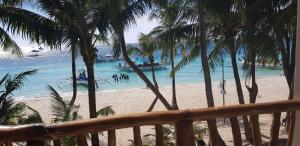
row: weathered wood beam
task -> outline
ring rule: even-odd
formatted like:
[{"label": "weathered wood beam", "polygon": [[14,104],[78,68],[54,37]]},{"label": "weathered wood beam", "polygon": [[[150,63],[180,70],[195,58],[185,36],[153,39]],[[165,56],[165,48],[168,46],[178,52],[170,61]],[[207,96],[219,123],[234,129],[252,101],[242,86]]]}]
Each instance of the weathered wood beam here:
[{"label": "weathered wood beam", "polygon": [[221,118],[228,117],[232,117],[248,115],[255,115],[298,110],[300,109],[300,101],[299,99],[293,100],[273,102],[252,104],[236,105],[221,107],[205,108],[201,109],[189,110],[167,111],[146,113],[131,114],[118,116],[114,116],[103,118],[99,118],[84,120],[75,121],[55,124],[38,124],[22,126],[0,126],[0,142],[6,141],[10,141],[14,142],[18,141],[54,139],[67,136],[75,136],[80,134],[96,132],[101,131],[106,131],[116,129],[147,125],[172,124],[185,120],[197,121],[201,121]]}]

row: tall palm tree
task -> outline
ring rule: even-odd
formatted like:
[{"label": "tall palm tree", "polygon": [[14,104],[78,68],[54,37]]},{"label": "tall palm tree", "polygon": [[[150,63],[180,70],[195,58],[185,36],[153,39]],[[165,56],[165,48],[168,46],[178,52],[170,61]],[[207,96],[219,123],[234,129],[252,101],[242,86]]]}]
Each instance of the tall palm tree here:
[{"label": "tall palm tree", "polygon": [[[237,62],[237,58],[238,46],[236,41],[236,37],[240,31],[241,24],[241,20],[240,15],[237,10],[232,8],[237,6],[234,0],[225,0],[221,2],[215,1],[209,1],[209,7],[208,12],[210,24],[209,29],[210,38],[215,40],[216,47],[212,51],[209,59],[215,58],[220,55],[224,55],[224,52],[230,55],[235,82],[238,96],[239,104],[245,104],[245,102],[241,82]],[[246,140],[253,142],[253,138],[250,125],[249,124],[247,116],[243,116],[243,121],[245,133]]]},{"label": "tall palm tree", "polygon": [[[241,48],[243,48],[246,56],[244,64],[244,68],[249,70],[248,71],[246,83],[246,87],[249,93],[250,103],[255,103],[257,98],[258,92],[258,86],[256,82],[256,62],[258,54],[261,50],[265,49],[273,50],[264,44],[268,37],[268,33],[264,27],[260,23],[265,14],[263,10],[265,9],[265,5],[262,4],[262,1],[245,1],[243,8],[243,14],[244,19],[242,20],[244,25],[238,39],[240,40]],[[261,133],[259,126],[259,115],[254,115],[250,116],[250,120],[253,127],[253,139],[255,145],[262,145]]]},{"label": "tall palm tree", "polygon": [[[197,21],[199,26],[197,34],[197,39],[199,39],[199,48],[202,65],[203,75],[204,73],[205,89],[206,93],[207,103],[209,107],[213,107],[214,103],[212,89],[211,79],[209,66],[207,54],[206,35],[205,17],[204,10],[205,6],[204,4],[204,0],[198,0],[196,5],[198,10],[197,15],[198,15],[198,19]],[[210,143],[213,145],[225,145],[224,141],[221,138],[218,132],[216,124],[216,120],[210,120],[208,121],[207,121],[209,129]]]},{"label": "tall palm tree", "polygon": [[[54,3],[50,0],[38,0],[34,1],[44,12],[49,18],[53,22],[59,27],[60,31],[56,34],[61,37],[60,43],[68,44],[73,48],[75,44],[77,45],[80,53],[82,57],[87,69],[88,83],[88,90],[89,106],[90,118],[97,118],[96,110],[95,85],[94,66],[96,49],[93,43],[93,38],[97,28],[97,24],[100,23],[100,19],[98,19],[99,14],[95,7],[97,1],[89,0],[82,0],[78,1],[72,0],[59,0]],[[98,134],[92,134],[92,142],[93,146],[99,145]]]},{"label": "tall palm tree", "polygon": [[[151,82],[145,75],[131,60],[128,55],[126,48],[126,44],[124,36],[124,30],[131,25],[135,23],[136,18],[142,16],[151,5],[151,0],[139,0],[135,1],[127,0],[109,0],[105,1],[102,1],[102,6],[103,6],[102,10],[106,10],[102,18],[104,21],[108,22],[107,24],[114,35],[114,40],[118,41],[115,46],[116,46],[120,47],[115,49],[117,50],[121,50],[124,59],[128,64],[146,84],[149,87],[168,110],[172,110],[173,108],[155,86]],[[99,27],[103,27],[104,23],[100,24],[99,23]]]},{"label": "tall palm tree", "polygon": [[[143,57],[147,57],[149,61],[151,66],[152,78],[153,83],[155,87],[159,90],[159,87],[156,79],[155,72],[154,64],[155,62],[154,58],[154,54],[156,46],[154,38],[152,38],[152,36],[148,34],[141,33],[139,36],[139,43],[138,48],[129,48],[128,50],[128,54],[135,54],[139,55]],[[158,99],[158,97],[156,97],[152,103],[147,111],[150,112],[152,111]]]},{"label": "tall palm tree", "polygon": [[[179,9],[182,3],[181,1],[177,0],[175,1],[168,1],[168,3],[154,10],[150,14],[150,18],[152,19],[154,18],[159,20],[160,21],[160,25],[154,28],[150,34],[154,37],[157,42],[159,47],[162,49],[166,49],[169,51],[169,55],[171,64],[171,69],[174,70],[175,64],[174,60],[174,56],[176,53],[177,47],[176,45],[180,43],[181,39],[186,38],[187,38],[186,30],[183,29],[186,29],[187,24],[180,19],[180,9]],[[175,76],[175,72],[171,74],[172,82],[172,106],[174,109],[178,109],[178,106],[176,96],[176,87]]]}]

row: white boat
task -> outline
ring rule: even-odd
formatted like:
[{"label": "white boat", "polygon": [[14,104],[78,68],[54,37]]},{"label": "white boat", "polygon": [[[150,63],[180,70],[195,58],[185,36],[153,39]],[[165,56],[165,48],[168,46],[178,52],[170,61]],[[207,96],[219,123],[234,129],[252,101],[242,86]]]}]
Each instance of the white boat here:
[{"label": "white boat", "polygon": [[34,49],[29,53],[28,57],[36,57],[41,56],[41,51],[45,50],[41,47],[37,48],[39,49]]},{"label": "white boat", "polygon": [[[152,67],[150,63],[146,62],[142,63],[136,63],[136,61],[133,61],[140,70],[145,71],[152,71]],[[120,62],[117,67],[119,70],[129,72],[135,71],[125,62],[120,63],[122,62]],[[161,64],[162,63],[154,63],[154,70],[160,70],[167,69],[167,67],[166,66]]]},{"label": "white boat", "polygon": [[97,55],[96,62],[112,62],[117,60],[114,56],[113,54],[106,54],[104,55]]}]

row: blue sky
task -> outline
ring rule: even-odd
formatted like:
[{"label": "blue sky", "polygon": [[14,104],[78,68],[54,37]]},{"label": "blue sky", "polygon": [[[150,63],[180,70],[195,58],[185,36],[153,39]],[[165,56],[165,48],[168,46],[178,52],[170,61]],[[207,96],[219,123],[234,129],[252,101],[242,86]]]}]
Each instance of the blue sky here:
[{"label": "blue sky", "polygon": [[[138,41],[138,37],[141,32],[145,33],[149,33],[154,27],[158,25],[158,21],[156,20],[149,20],[147,15],[146,15],[142,17],[137,19],[137,24],[133,26],[125,32],[125,37],[126,43],[137,43]],[[38,47],[37,44],[32,43],[28,42],[30,41],[24,40],[18,36],[13,36],[13,38],[23,50],[25,53],[28,52],[34,48],[36,48]]]}]

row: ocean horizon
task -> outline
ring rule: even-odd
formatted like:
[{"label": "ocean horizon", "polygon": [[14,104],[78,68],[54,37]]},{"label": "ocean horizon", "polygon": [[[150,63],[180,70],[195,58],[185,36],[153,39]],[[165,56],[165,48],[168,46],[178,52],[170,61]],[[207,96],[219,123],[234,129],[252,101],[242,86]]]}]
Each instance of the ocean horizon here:
[{"label": "ocean horizon", "polygon": [[[9,58],[0,58],[0,76],[2,77],[7,73],[14,75],[24,71],[38,69],[38,72],[34,75],[29,77],[24,83],[24,87],[23,88],[13,93],[16,98],[30,98],[45,97],[49,95],[49,91],[47,89],[47,85],[51,85],[61,93],[66,96],[71,96],[72,91],[71,70],[71,58],[70,53],[66,52],[57,52],[35,57]],[[114,62],[104,62],[95,64],[95,77],[99,87],[96,91],[111,91],[135,88],[145,88],[145,83],[133,72],[125,72],[117,69],[118,64],[120,61]],[[204,81],[201,67],[200,57],[176,73],[176,82],[178,85],[187,84],[201,83]],[[167,69],[156,71],[156,75],[159,86],[164,86],[171,85],[170,70],[171,72],[170,65],[167,65]],[[278,76],[283,73],[282,69],[266,68],[257,67],[257,77]],[[234,79],[230,60],[229,56],[225,59],[224,66],[224,72],[225,80],[230,80]],[[222,69],[220,64],[211,72],[212,82],[220,82],[222,79]],[[122,80],[116,83],[112,77],[113,74],[126,74],[129,76],[129,80]],[[80,55],[76,60],[77,69],[85,69],[85,66]],[[242,62],[238,61],[240,75],[242,80],[244,80],[246,76],[245,72],[242,68]],[[82,86],[78,86],[78,90],[79,94],[83,94],[87,93],[86,87]],[[144,72],[148,77],[152,82],[151,72]],[[181,55],[177,55],[175,60],[177,64],[181,58]],[[110,52],[110,49],[105,49],[100,53],[104,54]],[[159,60],[159,54],[156,54],[156,60]]]}]

